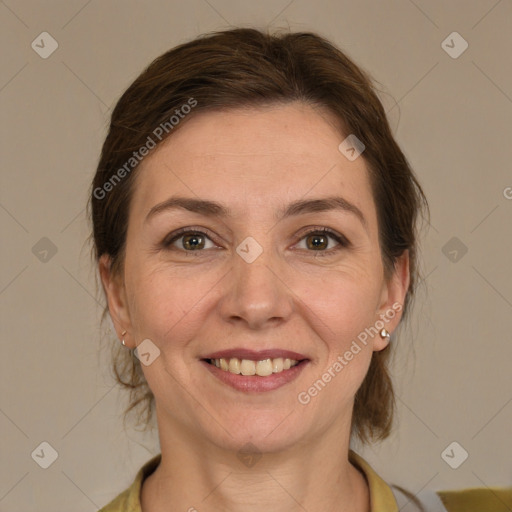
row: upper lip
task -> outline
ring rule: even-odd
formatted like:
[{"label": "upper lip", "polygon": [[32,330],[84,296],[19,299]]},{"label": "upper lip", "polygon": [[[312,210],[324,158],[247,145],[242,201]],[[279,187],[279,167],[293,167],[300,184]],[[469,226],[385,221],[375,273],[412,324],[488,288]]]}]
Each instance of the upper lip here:
[{"label": "upper lip", "polygon": [[285,358],[293,359],[299,361],[306,359],[309,359],[304,355],[293,351],[278,349],[270,349],[257,351],[243,348],[234,348],[232,349],[224,350],[211,353],[203,357],[202,359],[222,359],[220,358],[228,359],[232,358],[245,359],[259,361],[266,359]]}]

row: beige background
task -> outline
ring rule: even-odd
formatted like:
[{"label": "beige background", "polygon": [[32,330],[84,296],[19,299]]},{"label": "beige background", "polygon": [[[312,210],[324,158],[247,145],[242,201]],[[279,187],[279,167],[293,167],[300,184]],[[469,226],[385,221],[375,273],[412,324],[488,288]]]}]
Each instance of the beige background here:
[{"label": "beige background", "polygon": [[[264,0],[119,1],[105,0],[42,1],[6,0],[0,2],[2,60],[0,86],[2,183],[0,213],[3,245],[0,284],[2,320],[0,439],[1,443],[0,510],[14,512],[95,511],[129,485],[138,467],[158,451],[156,435],[123,430],[120,414],[123,402],[109,375],[108,352],[100,352],[98,322],[100,307],[86,239],[88,230],[84,207],[111,108],[127,86],[151,60],[169,48],[201,33],[234,25],[272,26],[315,31],[333,40],[383,85],[383,98],[398,139],[421,181],[432,205],[432,227],[423,239],[426,292],[419,295],[409,336],[402,336],[395,366],[399,411],[395,432],[389,440],[371,448],[356,448],[388,482],[399,483],[412,490],[502,485],[512,482],[512,385],[510,368],[512,356],[512,228],[511,120],[512,116],[512,2],[508,0],[454,1],[398,0],[394,1]],[[457,441],[470,455],[458,469],[452,469],[440,455],[452,441]],[[30,47],[42,31],[48,31],[60,46],[45,60]],[[58,459],[45,471],[30,455],[45,440],[58,452]],[[448,55],[440,44],[455,30],[470,44],[456,60]]]}]

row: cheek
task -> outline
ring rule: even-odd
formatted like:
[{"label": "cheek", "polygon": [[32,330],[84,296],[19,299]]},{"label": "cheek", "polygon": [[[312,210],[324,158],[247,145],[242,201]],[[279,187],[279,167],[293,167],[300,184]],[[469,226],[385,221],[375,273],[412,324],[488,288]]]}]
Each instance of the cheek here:
[{"label": "cheek", "polygon": [[364,379],[371,361],[372,353],[372,336],[367,329],[374,325],[377,318],[375,312],[377,308],[380,292],[378,276],[379,266],[367,262],[366,270],[352,266],[343,270],[331,271],[323,276],[304,278],[296,282],[297,288],[301,290],[298,294],[304,302],[303,314],[308,316],[317,336],[321,339],[326,351],[325,358],[321,356],[314,368],[315,379],[311,383],[315,388],[311,390],[323,389],[324,384],[330,389],[323,396],[323,404],[331,400],[349,400],[354,396]]},{"label": "cheek", "polygon": [[140,339],[149,338],[161,347],[172,339],[174,347],[183,336],[184,332],[192,328],[197,329],[200,324],[193,320],[202,309],[209,293],[218,281],[218,277],[202,272],[200,277],[195,273],[189,270],[157,265],[153,266],[133,265],[127,267],[127,292],[130,298],[130,314],[133,326]]},{"label": "cheek", "polygon": [[[347,269],[341,270],[330,270],[321,275],[316,276],[303,274],[301,278],[297,279],[295,290],[300,290],[297,294],[310,311],[310,316],[317,316],[321,321],[322,329],[326,337],[335,340],[333,343],[339,345],[340,350],[348,342],[366,328],[373,324],[376,319],[375,314],[379,300],[379,294],[378,279],[369,273],[353,268]],[[378,267],[375,273],[377,275]]]}]

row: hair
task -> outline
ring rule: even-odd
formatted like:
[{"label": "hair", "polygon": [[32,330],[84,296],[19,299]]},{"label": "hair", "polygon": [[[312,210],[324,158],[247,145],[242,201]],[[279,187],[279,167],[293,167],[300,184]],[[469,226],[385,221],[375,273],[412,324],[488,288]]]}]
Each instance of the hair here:
[{"label": "hair", "polygon": [[[403,306],[403,319],[409,309],[419,276],[417,257],[417,220],[419,212],[428,211],[427,200],[404,155],[394,139],[384,110],[370,76],[331,43],[317,34],[308,32],[267,34],[255,29],[237,28],[204,35],[173,48],[154,60],[126,90],[115,106],[92,185],[89,206],[93,228],[92,237],[96,262],[105,254],[110,256],[112,275],[122,276],[129,210],[138,163],[133,156],[157,137],[157,146],[199,112],[268,106],[298,102],[328,111],[337,119],[342,130],[341,137],[353,134],[366,145],[362,156],[367,166],[378,218],[379,240],[386,280],[391,275],[397,260],[407,249],[410,261],[410,284]],[[385,439],[391,431],[395,406],[395,397],[388,367],[390,345],[384,349],[373,353],[368,372],[355,397],[351,431],[363,443]],[[149,425],[154,407],[154,397],[148,386],[137,358],[116,341],[113,356],[113,370],[119,384],[130,390],[130,403],[124,414],[138,410],[138,424]],[[173,122],[179,112],[191,112]],[[193,109],[185,109],[184,105],[193,105]],[[109,310],[106,306],[103,319]]]}]

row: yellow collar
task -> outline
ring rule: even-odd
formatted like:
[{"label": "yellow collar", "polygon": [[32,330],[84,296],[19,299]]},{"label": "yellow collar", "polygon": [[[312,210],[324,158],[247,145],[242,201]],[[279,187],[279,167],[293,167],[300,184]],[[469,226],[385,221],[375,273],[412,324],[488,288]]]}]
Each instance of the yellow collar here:
[{"label": "yellow collar", "polygon": [[[351,450],[349,450],[349,461],[363,473],[368,483],[370,495],[371,512],[398,512],[398,508],[392,492],[390,488],[377,474],[363,458]],[[98,512],[141,512],[140,493],[144,479],[154,472],[161,460],[161,453],[147,462],[138,472],[132,485],[105,507]]]},{"label": "yellow collar", "polygon": [[349,449],[349,461],[356,467],[362,471],[368,483],[370,495],[370,508],[371,512],[399,512],[392,490],[360,455]]}]

